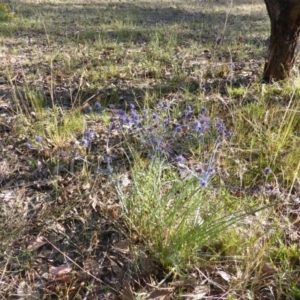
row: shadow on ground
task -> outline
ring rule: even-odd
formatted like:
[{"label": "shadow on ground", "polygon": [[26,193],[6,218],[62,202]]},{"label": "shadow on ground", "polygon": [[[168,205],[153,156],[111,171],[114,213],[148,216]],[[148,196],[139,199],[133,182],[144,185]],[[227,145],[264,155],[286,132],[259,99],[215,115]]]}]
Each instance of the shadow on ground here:
[{"label": "shadow on ground", "polygon": [[[178,39],[182,41],[193,40],[200,43],[200,39],[215,39],[222,33],[226,22],[226,31],[239,36],[250,30],[254,33],[253,42],[257,43],[257,37],[265,36],[266,32],[265,24],[266,16],[266,11],[250,15],[246,10],[234,15],[229,12],[228,17],[224,6],[229,4],[219,1],[210,4],[213,12],[209,12],[195,2],[195,9],[190,3],[186,10],[170,5],[162,4],[162,7],[132,3],[74,3],[74,5],[45,3],[41,4],[16,2],[10,5],[16,13],[23,20],[16,26],[4,27],[0,29],[0,33],[5,36],[33,36],[41,34],[47,34],[55,40],[68,37],[80,43],[86,40],[92,41],[102,36],[121,42],[127,42],[142,43],[149,40],[149,36],[153,30],[167,25],[171,27]],[[251,38],[246,41],[252,43]]]}]

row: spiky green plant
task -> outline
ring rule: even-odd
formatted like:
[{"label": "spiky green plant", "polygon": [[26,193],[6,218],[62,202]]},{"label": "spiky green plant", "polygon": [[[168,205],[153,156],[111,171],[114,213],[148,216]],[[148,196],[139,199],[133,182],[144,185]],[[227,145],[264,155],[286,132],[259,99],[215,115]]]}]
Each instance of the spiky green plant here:
[{"label": "spiky green plant", "polygon": [[237,200],[232,197],[226,197],[212,188],[202,188],[194,178],[182,179],[174,168],[163,159],[155,158],[148,164],[137,158],[134,163],[132,172],[133,182],[131,189],[123,190],[122,185],[118,183],[117,188],[121,201],[123,211],[131,232],[137,234],[140,239],[144,241],[154,257],[167,268],[179,271],[191,263],[201,259],[201,252],[212,240],[216,242],[224,237],[229,226],[235,224],[248,215],[263,208],[259,203],[253,203],[246,207],[242,208]]}]

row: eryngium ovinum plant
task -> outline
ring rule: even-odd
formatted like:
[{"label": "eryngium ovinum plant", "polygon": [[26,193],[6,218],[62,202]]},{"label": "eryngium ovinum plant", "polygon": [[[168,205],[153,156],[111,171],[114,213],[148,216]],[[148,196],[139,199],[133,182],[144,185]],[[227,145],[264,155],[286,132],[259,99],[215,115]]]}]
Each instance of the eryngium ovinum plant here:
[{"label": "eryngium ovinum plant", "polygon": [[[195,260],[200,259],[202,250],[207,244],[224,236],[229,226],[235,224],[248,215],[263,208],[254,203],[241,206],[241,202],[229,197],[223,189],[215,185],[213,181],[216,174],[216,157],[224,143],[228,143],[231,136],[222,119],[218,118],[211,119],[206,108],[202,108],[199,112],[195,112],[191,106],[187,106],[183,111],[178,113],[178,109],[160,102],[155,112],[145,111],[140,112],[131,104],[128,111],[121,110],[114,114],[111,120],[110,130],[120,132],[126,137],[132,160],[131,185],[127,182],[125,187],[123,178],[116,181],[117,190],[121,200],[121,204],[127,221],[132,232],[145,242],[148,248],[161,263],[175,271],[179,271],[183,267]],[[191,152],[195,158],[191,160]]]}]

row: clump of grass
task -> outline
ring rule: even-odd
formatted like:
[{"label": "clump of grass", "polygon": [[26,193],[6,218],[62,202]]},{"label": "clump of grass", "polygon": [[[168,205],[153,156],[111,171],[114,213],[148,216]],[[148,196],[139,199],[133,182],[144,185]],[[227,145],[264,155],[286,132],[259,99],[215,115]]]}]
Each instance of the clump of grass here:
[{"label": "clump of grass", "polygon": [[[239,133],[236,137],[239,148],[234,149],[236,153],[241,152],[238,156],[241,163],[242,158],[246,160],[245,168],[248,172],[244,177],[243,181],[245,185],[251,185],[256,183],[258,178],[254,179],[258,170],[270,166],[275,173],[279,182],[289,189],[295,183],[299,169],[299,152],[295,146],[299,141],[297,134],[299,127],[298,115],[299,113],[299,104],[295,99],[296,88],[280,102],[276,102],[277,92],[283,93],[284,88],[266,87],[262,86],[262,97],[256,99],[239,107],[238,104],[235,108],[235,115],[233,119],[234,125]],[[251,93],[257,93],[257,87],[253,87],[247,90],[248,97],[252,97]],[[275,99],[272,105],[268,104],[270,96]],[[283,159],[286,163],[282,164]],[[249,149],[245,152],[243,149]],[[272,176],[272,180],[276,179]]]},{"label": "clump of grass", "polygon": [[[242,219],[262,208],[257,202],[247,208],[241,208],[238,201],[232,197],[222,197],[222,192],[218,192],[211,188],[203,188],[195,178],[181,179],[176,170],[165,161],[157,158],[147,164],[138,158],[132,171],[133,185],[131,190],[123,191],[120,183],[118,189],[126,220],[132,233],[136,234],[147,246],[152,255],[163,265],[177,272],[181,272],[189,265],[203,259],[201,255],[209,249],[209,253],[217,255],[228,253],[225,246],[231,243],[225,237],[228,233],[227,228],[231,225],[236,224]],[[237,244],[241,241],[241,237],[235,240]],[[223,246],[215,248],[218,243]],[[236,246],[230,245],[231,249]],[[221,240],[226,240],[225,244]]]},{"label": "clump of grass", "polygon": [[[183,111],[161,102],[158,104],[160,114],[146,110],[141,115],[131,103],[129,112],[122,111],[112,118],[111,130],[121,131],[126,137],[132,151],[132,167],[131,171],[133,183],[130,188],[124,189],[122,179],[118,182],[117,187],[123,211],[131,232],[137,235],[145,243],[152,254],[161,264],[175,272],[180,272],[190,264],[197,262],[201,259],[201,253],[207,249],[214,254],[228,251],[237,248],[242,238],[236,238],[234,242],[226,240],[227,229],[249,215],[264,208],[263,202],[251,201],[246,205],[241,205],[239,200],[223,192],[214,183],[218,170],[217,165],[217,153],[225,142],[231,135],[220,118],[210,118],[206,108],[202,108],[198,116],[189,104]],[[191,153],[198,153],[199,162],[193,163],[191,159]],[[216,247],[209,243],[213,240],[223,246]],[[171,125],[171,119],[177,120]]]},{"label": "clump of grass", "polygon": [[[69,110],[64,110],[57,104],[49,106],[44,96],[40,91],[33,89],[27,88],[24,95],[15,95],[14,100],[17,111],[24,114],[24,118],[20,118],[18,122],[15,125],[15,129],[26,136],[30,139],[30,136],[40,136],[49,141],[54,148],[60,148],[68,144],[78,136],[82,135],[85,129],[86,125],[85,119],[80,108],[76,108]],[[33,119],[34,120],[33,124],[29,121]]]}]

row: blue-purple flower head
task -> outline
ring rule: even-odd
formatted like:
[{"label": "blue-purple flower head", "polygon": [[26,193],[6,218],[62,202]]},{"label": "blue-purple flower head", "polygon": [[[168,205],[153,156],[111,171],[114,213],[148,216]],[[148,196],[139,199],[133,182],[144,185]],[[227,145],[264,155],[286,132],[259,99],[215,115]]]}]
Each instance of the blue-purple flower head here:
[{"label": "blue-purple flower head", "polygon": [[204,188],[204,187],[208,187],[208,183],[209,185],[208,180],[207,178],[203,178],[199,180],[199,182],[200,186]]},{"label": "blue-purple flower head", "polygon": [[140,116],[140,115],[135,112],[133,112],[132,116],[132,120],[135,125],[139,125],[141,121]]},{"label": "blue-purple flower head", "polygon": [[167,128],[169,125],[169,117],[166,115],[164,115],[163,120],[163,124],[164,128]]},{"label": "blue-purple flower head", "polygon": [[207,170],[207,174],[211,175],[215,174],[215,168],[213,167],[209,167]]},{"label": "blue-purple flower head", "polygon": [[158,108],[164,108],[164,103],[161,101],[159,101],[157,105],[158,105]]},{"label": "blue-purple flower head", "polygon": [[118,113],[120,116],[124,116],[126,113],[123,109],[119,109],[118,112]]},{"label": "blue-purple flower head", "polygon": [[157,122],[158,120],[158,115],[155,113],[153,113],[152,116],[152,120],[153,122]]},{"label": "blue-purple flower head", "polygon": [[197,132],[198,133],[202,133],[203,131],[202,124],[201,126],[200,120],[199,122],[198,120],[194,122],[192,126],[193,130]]},{"label": "blue-purple flower head", "polygon": [[186,108],[185,112],[185,116],[187,119],[191,119],[193,117],[193,113],[191,105],[188,105]]},{"label": "blue-purple flower head", "polygon": [[200,113],[203,115],[207,115],[207,114],[208,111],[206,107],[202,107]]},{"label": "blue-purple flower head", "polygon": [[27,142],[28,143],[25,143],[26,148],[30,150],[31,149],[33,148],[31,144]]},{"label": "blue-purple flower head", "polygon": [[186,160],[182,155],[178,155],[177,157],[176,155],[176,161],[180,163],[182,163],[186,161]]},{"label": "blue-purple flower head", "polygon": [[272,173],[272,171],[270,167],[268,165],[264,170],[263,175],[264,173],[265,178],[266,177]]},{"label": "blue-purple flower head", "polygon": [[98,102],[96,102],[94,106],[96,111],[101,111],[102,109],[102,107],[100,103]]},{"label": "blue-purple flower head", "polygon": [[175,130],[176,133],[181,133],[182,131],[182,126],[180,125],[176,125]]},{"label": "blue-purple flower head", "polygon": [[115,122],[111,122],[109,128],[111,130],[118,130],[119,128],[119,124],[118,126]]},{"label": "blue-purple flower head", "polygon": [[157,108],[163,109],[168,108],[168,104],[167,103],[163,101],[159,101],[157,105],[159,107]]},{"label": "blue-purple flower head", "polygon": [[85,110],[87,114],[88,113],[92,113],[93,112],[93,108],[91,106],[87,106]]},{"label": "blue-purple flower head", "polygon": [[186,110],[188,112],[192,112],[192,108],[191,105],[187,105]]},{"label": "blue-purple flower head", "polygon": [[216,117],[214,121],[214,125],[217,132],[220,136],[226,136],[226,134],[227,130],[225,125],[222,119],[218,117]]},{"label": "blue-purple flower head", "polygon": [[89,140],[89,141],[94,139],[94,132],[89,128],[85,131],[84,135],[85,139]]},{"label": "blue-purple flower head", "polygon": [[130,122],[130,118],[129,117],[125,115],[121,115],[119,119],[120,123],[123,125],[128,124]]},{"label": "blue-purple flower head", "polygon": [[211,122],[210,118],[208,117],[204,114],[199,114],[198,118],[201,124],[205,126],[203,127],[209,127]]},{"label": "blue-purple flower head", "polygon": [[148,153],[147,156],[148,159],[151,160],[155,157],[153,154]]},{"label": "blue-purple flower head", "polygon": [[89,141],[85,139],[82,139],[80,144],[84,147],[87,148],[89,147]]},{"label": "blue-purple flower head", "polygon": [[232,137],[232,132],[228,130],[227,130],[225,134],[225,137],[228,138],[228,139]]},{"label": "blue-purple flower head", "polygon": [[37,135],[36,135],[35,139],[37,143],[41,144],[43,142],[43,138],[41,136]]}]

